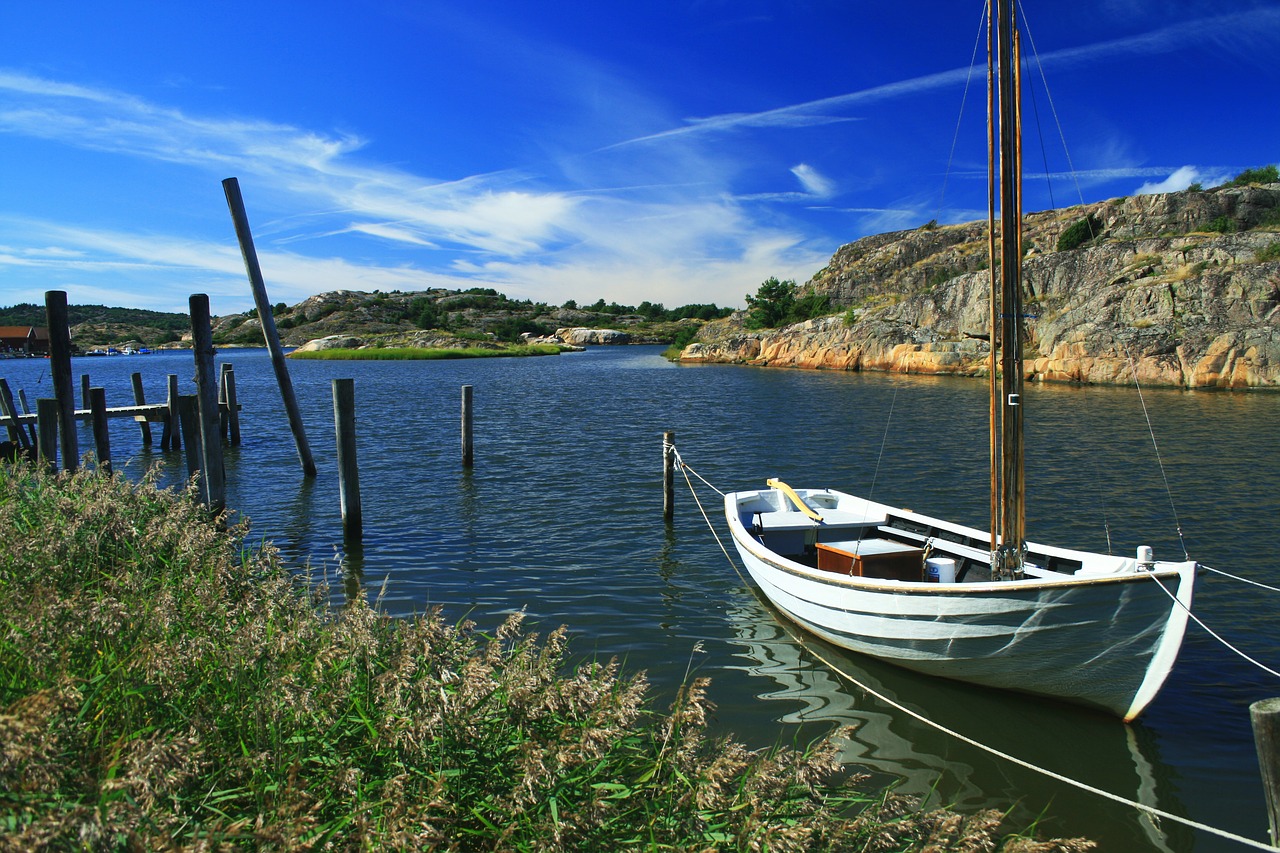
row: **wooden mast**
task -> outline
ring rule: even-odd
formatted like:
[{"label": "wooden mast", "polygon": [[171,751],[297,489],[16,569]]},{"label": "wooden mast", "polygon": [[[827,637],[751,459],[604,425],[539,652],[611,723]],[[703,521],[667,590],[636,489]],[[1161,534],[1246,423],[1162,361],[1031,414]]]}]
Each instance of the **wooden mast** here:
[{"label": "wooden mast", "polygon": [[1023,422],[1023,399],[1021,265],[1021,171],[1018,51],[1013,0],[992,0],[996,20],[997,78],[1000,155],[1000,290],[999,319],[1000,379],[998,401],[1000,416],[1000,538],[993,565],[993,575],[998,578],[1011,578],[1020,575],[1025,549]]}]

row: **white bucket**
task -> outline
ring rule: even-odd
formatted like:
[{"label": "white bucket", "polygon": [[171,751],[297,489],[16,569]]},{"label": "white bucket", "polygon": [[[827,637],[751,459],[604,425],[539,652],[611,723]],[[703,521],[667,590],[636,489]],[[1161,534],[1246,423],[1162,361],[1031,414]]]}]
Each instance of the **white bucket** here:
[{"label": "white bucket", "polygon": [[956,576],[956,566],[953,558],[935,557],[926,560],[926,578],[927,582],[946,583],[954,583]]}]

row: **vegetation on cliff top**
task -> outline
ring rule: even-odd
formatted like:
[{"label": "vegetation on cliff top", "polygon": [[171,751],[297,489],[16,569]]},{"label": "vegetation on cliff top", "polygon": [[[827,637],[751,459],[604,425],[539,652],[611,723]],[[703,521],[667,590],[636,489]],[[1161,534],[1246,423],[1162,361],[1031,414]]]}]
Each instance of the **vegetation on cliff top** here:
[{"label": "vegetation on cliff top", "polygon": [[[998,813],[921,812],[901,796],[859,793],[842,775],[829,742],[800,753],[784,748],[758,753],[708,734],[707,680],[696,678],[679,691],[669,713],[653,709],[643,674],[625,674],[616,661],[571,661],[563,628],[538,639],[514,616],[490,635],[444,621],[437,609],[413,619],[392,619],[357,597],[334,609],[324,588],[309,587],[287,573],[270,545],[247,550],[242,530],[224,532],[190,496],[88,470],[52,476],[29,465],[0,463],[0,614],[0,849],[141,849],[760,850],[994,850],[1001,845]],[[1081,850],[1086,842],[1036,843],[1013,838],[1003,850]]]}]

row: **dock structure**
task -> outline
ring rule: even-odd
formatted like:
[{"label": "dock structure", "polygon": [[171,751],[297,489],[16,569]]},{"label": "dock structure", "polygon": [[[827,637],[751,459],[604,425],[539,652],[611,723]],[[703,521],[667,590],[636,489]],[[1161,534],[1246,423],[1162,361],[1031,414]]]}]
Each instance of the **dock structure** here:
[{"label": "dock structure", "polygon": [[[176,420],[180,411],[177,375],[168,375],[168,397],[165,402],[103,407],[97,410],[92,406],[71,409],[69,413],[72,422],[94,422],[95,416],[105,421],[124,418],[131,419],[140,425],[142,441],[149,446],[152,442],[151,424],[161,424],[161,450],[180,450],[181,444],[182,424]],[[217,404],[219,420],[228,426],[221,433],[232,446],[240,444],[240,428],[239,417],[242,407],[236,396],[234,372],[227,369],[221,378],[224,396]],[[37,412],[18,412],[7,405],[0,408],[0,434],[6,428],[13,432],[27,426],[32,431],[48,432],[56,437],[58,430],[58,423],[50,423]],[[140,376],[134,373],[133,377],[135,399],[140,398]]]}]

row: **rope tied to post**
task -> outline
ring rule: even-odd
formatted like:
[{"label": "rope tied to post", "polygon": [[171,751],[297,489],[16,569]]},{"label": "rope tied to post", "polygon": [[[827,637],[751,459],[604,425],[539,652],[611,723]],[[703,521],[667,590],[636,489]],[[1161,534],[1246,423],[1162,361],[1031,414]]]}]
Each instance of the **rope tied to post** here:
[{"label": "rope tied to post", "polygon": [[[1066,785],[1136,810],[1145,818],[1153,821],[1166,820],[1258,850],[1275,850],[1272,846],[1159,808],[1118,795],[1045,768],[983,743],[948,727],[880,692],[848,672],[809,643],[783,618],[778,623],[792,641],[833,672],[869,696],[927,726],[981,751]],[[691,478],[691,474],[722,497],[726,494],[695,471],[683,459],[672,443],[669,451],[684,475],[692,497],[718,546],[743,584],[758,598],[761,594],[751,586],[724,544],[702,503]],[[1193,615],[1193,619],[1208,630],[1200,620]],[[1174,595],[1166,588],[1166,594]]]}]

